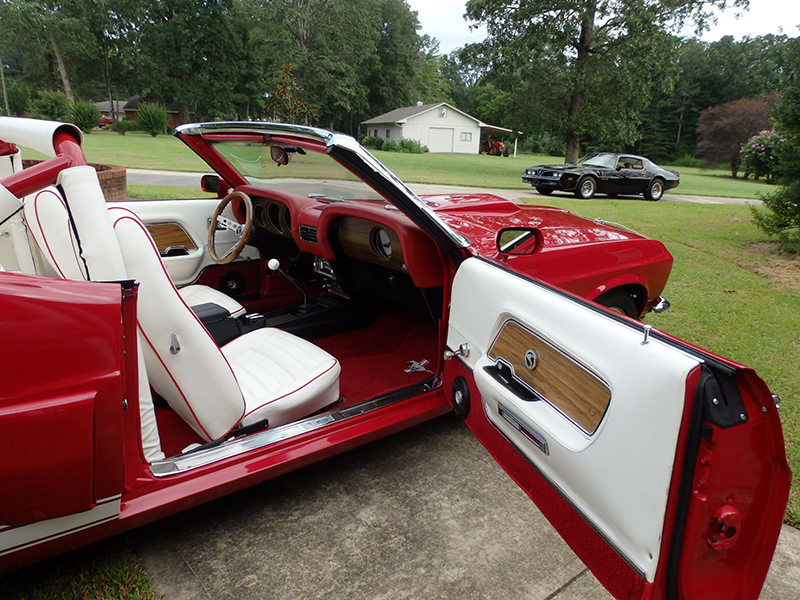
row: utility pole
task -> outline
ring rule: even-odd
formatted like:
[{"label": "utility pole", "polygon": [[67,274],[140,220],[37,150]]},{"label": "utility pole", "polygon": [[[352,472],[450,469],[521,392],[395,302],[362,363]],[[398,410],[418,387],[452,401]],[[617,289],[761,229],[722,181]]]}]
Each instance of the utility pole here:
[{"label": "utility pole", "polygon": [[2,87],[5,106],[5,111],[7,116],[11,116],[9,105],[8,98],[5,81],[4,72],[4,65],[0,56],[0,82],[2,82]]}]

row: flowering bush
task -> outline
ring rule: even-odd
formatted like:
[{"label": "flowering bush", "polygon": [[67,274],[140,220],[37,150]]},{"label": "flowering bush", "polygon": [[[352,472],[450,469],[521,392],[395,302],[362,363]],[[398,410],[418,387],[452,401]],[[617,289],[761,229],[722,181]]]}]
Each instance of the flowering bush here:
[{"label": "flowering bush", "polygon": [[764,130],[752,137],[740,150],[742,164],[745,169],[745,179],[752,173],[757,180],[761,177],[766,177],[769,183],[774,183],[776,171],[780,160],[780,156],[787,141],[786,137],[774,131]]}]

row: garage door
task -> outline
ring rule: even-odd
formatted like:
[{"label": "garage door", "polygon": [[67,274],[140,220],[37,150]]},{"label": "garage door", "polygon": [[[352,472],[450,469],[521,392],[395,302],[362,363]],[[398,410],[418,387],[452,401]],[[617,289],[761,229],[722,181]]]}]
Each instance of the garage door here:
[{"label": "garage door", "polygon": [[429,152],[453,152],[454,132],[454,128],[431,128],[429,132]]}]

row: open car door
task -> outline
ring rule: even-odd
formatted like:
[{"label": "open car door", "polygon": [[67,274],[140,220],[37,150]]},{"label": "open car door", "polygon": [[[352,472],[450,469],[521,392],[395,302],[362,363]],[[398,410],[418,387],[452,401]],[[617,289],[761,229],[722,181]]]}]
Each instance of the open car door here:
[{"label": "open car door", "polygon": [[456,411],[501,465],[524,490],[603,585],[618,599],[661,598],[688,600],[757,599],[765,579],[780,530],[791,481],[774,397],[752,370],[711,355],[626,318],[479,258],[469,258],[460,265],[453,284],[446,359],[445,384]]}]

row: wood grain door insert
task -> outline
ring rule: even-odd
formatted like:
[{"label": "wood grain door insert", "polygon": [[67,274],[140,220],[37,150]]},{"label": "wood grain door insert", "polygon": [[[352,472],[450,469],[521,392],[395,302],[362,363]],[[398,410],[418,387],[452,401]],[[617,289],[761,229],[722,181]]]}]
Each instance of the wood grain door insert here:
[{"label": "wood grain door insert", "polygon": [[146,227],[155,242],[159,252],[164,252],[167,248],[172,247],[184,246],[188,250],[193,250],[197,248],[187,232],[177,223],[159,223],[155,224],[147,224]]},{"label": "wood grain door insert", "polygon": [[515,380],[528,388],[562,413],[587,433],[594,434],[607,409],[611,398],[611,391],[607,384],[596,374],[516,321],[510,320],[503,325],[487,355],[497,363],[510,366]]}]

